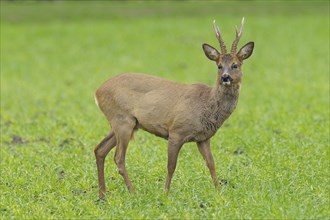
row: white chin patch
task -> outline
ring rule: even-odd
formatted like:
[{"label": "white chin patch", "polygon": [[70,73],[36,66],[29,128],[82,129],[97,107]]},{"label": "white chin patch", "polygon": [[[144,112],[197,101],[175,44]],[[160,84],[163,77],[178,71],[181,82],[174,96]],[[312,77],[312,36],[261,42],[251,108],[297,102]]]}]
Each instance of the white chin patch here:
[{"label": "white chin patch", "polygon": [[230,81],[226,81],[225,83],[223,80],[222,84],[223,82],[223,85],[230,85],[232,83]]}]

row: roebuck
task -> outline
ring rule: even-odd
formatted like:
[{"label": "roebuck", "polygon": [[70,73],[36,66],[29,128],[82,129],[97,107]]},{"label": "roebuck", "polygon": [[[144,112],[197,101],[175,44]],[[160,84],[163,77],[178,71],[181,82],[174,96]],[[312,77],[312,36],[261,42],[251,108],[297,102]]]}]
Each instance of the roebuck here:
[{"label": "roebuck", "polygon": [[232,45],[231,52],[227,53],[225,44],[221,36],[219,28],[213,23],[215,33],[220,45],[221,52],[206,43],[202,45],[205,55],[217,64],[218,70],[215,86],[211,87],[203,84],[183,84],[151,76],[140,74],[125,74],[119,75],[105,82],[96,92],[96,103],[105,115],[111,126],[110,132],[95,148],[96,161],[98,172],[99,195],[100,199],[105,199],[106,189],[104,175],[104,161],[110,150],[117,146],[114,160],[120,173],[124,179],[130,193],[135,192],[125,167],[125,154],[130,140],[134,132],[140,128],[146,131],[168,140],[168,160],[165,190],[169,192],[172,176],[176,167],[178,154],[183,144],[187,142],[196,142],[199,150],[206,162],[216,187],[221,185],[217,177],[213,158],[210,147],[210,139],[234,110],[237,104],[242,76],[242,70],[243,60],[247,59],[253,53],[254,43],[250,42],[245,45],[237,52],[237,45],[242,34],[244,21],[243,17],[240,31],[236,30],[236,37]]}]

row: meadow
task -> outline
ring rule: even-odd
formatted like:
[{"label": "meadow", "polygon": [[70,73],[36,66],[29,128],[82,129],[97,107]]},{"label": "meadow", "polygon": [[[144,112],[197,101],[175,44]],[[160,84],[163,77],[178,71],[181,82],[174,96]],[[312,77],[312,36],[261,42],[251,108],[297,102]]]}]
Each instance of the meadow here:
[{"label": "meadow", "polygon": [[[0,213],[1,219],[330,219],[329,74],[329,1],[237,2],[114,2],[98,1],[88,2],[62,1],[40,2],[15,2],[1,1],[1,104]],[[214,18],[220,27],[225,41],[230,46],[235,34],[234,29],[245,16],[245,28],[239,47],[250,41],[255,41],[255,53],[244,63],[244,76],[238,105],[236,110],[212,139],[211,145],[219,178],[225,183],[218,192],[214,187],[209,172],[194,143],[185,144],[179,155],[177,168],[173,178],[170,192],[167,196],[163,190],[166,176],[167,150],[166,141],[139,130],[128,149],[126,160],[127,169],[136,190],[135,195],[130,195],[113,161],[114,151],[110,152],[106,160],[107,201],[98,200],[97,174],[93,149],[110,129],[106,120],[94,103],[94,92],[99,85],[109,78],[123,72],[142,72],[185,83],[204,83],[212,86],[216,83],[217,67],[205,57],[201,47],[203,42],[219,47],[211,25]]]}]

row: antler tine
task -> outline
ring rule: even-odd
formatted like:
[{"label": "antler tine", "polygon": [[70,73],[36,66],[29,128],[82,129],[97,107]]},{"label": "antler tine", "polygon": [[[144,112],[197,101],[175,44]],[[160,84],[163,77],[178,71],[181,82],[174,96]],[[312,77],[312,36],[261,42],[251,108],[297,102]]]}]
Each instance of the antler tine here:
[{"label": "antler tine", "polygon": [[239,31],[238,31],[236,26],[236,37],[232,45],[231,53],[236,53],[238,43],[243,32],[244,20],[244,16],[242,19],[241,26]]},{"label": "antler tine", "polygon": [[227,53],[226,46],[221,36],[220,30],[218,26],[217,27],[214,19],[213,21],[213,25],[216,36],[220,45],[221,51],[222,54],[226,54]]}]

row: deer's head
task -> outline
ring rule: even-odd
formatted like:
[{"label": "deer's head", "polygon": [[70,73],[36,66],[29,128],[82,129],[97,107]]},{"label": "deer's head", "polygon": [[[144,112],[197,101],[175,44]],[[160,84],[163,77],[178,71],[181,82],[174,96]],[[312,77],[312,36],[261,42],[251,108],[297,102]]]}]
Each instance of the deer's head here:
[{"label": "deer's head", "polygon": [[237,52],[237,45],[242,34],[243,33],[244,17],[243,18],[239,32],[236,28],[236,37],[232,45],[231,52],[227,53],[226,46],[221,36],[220,29],[216,25],[214,20],[213,25],[215,33],[220,45],[221,53],[213,47],[207,44],[202,45],[205,55],[211,60],[215,61],[218,67],[218,72],[219,82],[226,86],[232,86],[230,85],[240,84],[242,76],[242,65],[244,60],[250,57],[253,51],[254,47],[254,42],[250,42],[246,44]]}]

